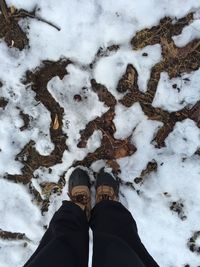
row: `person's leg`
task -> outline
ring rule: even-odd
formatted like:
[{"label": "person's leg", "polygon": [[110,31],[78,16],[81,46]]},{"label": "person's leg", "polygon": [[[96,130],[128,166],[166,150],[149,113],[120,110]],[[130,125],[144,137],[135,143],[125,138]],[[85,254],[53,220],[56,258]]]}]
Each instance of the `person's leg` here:
[{"label": "person's leg", "polygon": [[38,248],[32,256],[24,266],[25,267],[42,267],[46,266],[51,267],[88,267],[88,257],[89,237],[88,228],[89,230],[88,221],[88,217],[90,213],[90,181],[87,172],[77,167],[71,174],[69,180],[69,196],[72,201],[63,201],[63,204],[60,209],[56,212],[51,221],[48,229],[44,235]]},{"label": "person's leg", "polygon": [[[158,267],[158,265],[151,256],[146,249],[142,243],[138,234],[136,223],[131,214],[122,204],[116,201],[108,200],[103,200],[96,205],[92,211],[90,224],[93,231],[94,238],[93,253],[93,266],[103,266],[102,260],[105,263],[105,258],[110,258],[111,266],[112,267],[112,262],[116,259],[118,262],[116,266],[121,266],[119,262],[123,258],[125,260],[129,259],[129,263],[126,264],[126,266],[136,266]],[[138,256],[137,260],[133,254],[133,257],[130,257],[131,254],[130,249]],[[125,257],[124,251],[128,252]],[[104,264],[106,266],[109,264]],[[120,252],[122,255],[120,256]],[[142,266],[141,261],[143,264]]]},{"label": "person's leg", "polygon": [[64,201],[60,209],[56,212],[51,221],[48,229],[44,235],[39,246],[35,252],[32,256],[24,266],[25,267],[42,267],[46,266],[51,267],[64,267],[68,266],[73,267],[84,267],[88,266],[88,246],[89,242],[88,227],[88,221],[85,212],[77,205],[71,202]]},{"label": "person's leg", "polygon": [[141,267],[158,267],[158,264],[155,262],[142,243],[139,237],[136,223],[131,214],[122,204],[117,201],[118,200],[119,184],[112,173],[107,173],[102,169],[97,176],[96,185],[96,205],[92,211],[90,225],[93,231],[94,240],[93,251],[93,267],[107,266],[114,267],[112,266]]}]

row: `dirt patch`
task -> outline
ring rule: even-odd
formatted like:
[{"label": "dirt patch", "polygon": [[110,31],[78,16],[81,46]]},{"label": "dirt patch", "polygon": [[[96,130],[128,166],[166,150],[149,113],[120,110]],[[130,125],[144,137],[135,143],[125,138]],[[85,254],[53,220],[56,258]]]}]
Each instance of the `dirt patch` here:
[{"label": "dirt patch", "polygon": [[140,177],[136,177],[134,180],[135,183],[138,184],[142,185],[145,181],[145,180],[148,176],[151,173],[157,171],[158,166],[157,163],[158,162],[153,161],[152,162],[148,162],[146,169],[144,169],[141,173]]},{"label": "dirt patch", "polygon": [[119,81],[118,85],[117,86],[117,91],[120,93],[124,93],[128,91],[128,90],[131,91],[136,92],[138,89],[137,81],[138,77],[137,71],[135,69],[131,64],[128,64],[127,68],[125,73]]},{"label": "dirt patch", "polygon": [[0,108],[4,108],[3,109],[7,106],[8,102],[5,98],[0,98]]},{"label": "dirt patch", "polygon": [[199,247],[196,243],[198,238],[199,240],[200,236],[200,231],[195,231],[197,232],[194,232],[193,236],[189,239],[187,244],[189,249],[190,249],[190,251],[195,253],[199,255],[200,255],[200,245]]},{"label": "dirt patch", "polygon": [[106,87],[98,83],[94,80],[92,80],[91,83],[93,91],[97,93],[100,101],[105,103],[109,108],[109,110],[101,116],[90,122],[86,126],[85,130],[81,131],[81,136],[79,144],[78,142],[78,147],[85,148],[88,140],[95,130],[100,130],[102,133],[102,137],[101,146],[93,153],[89,153],[83,161],[79,161],[74,164],[74,166],[81,165],[87,166],[89,167],[94,161],[102,159],[106,160],[110,166],[113,166],[116,172],[119,171],[118,164],[116,163],[116,159],[132,155],[136,150],[135,146],[131,142],[129,138],[123,140],[117,139],[113,136],[116,131],[115,125],[113,121],[115,115],[114,110],[117,102],[114,96],[108,91]]},{"label": "dirt patch", "polygon": [[[189,118],[193,119],[197,124],[199,120],[199,110],[200,106],[199,102],[192,108],[185,108],[177,112],[168,112],[163,110],[159,108],[155,108],[151,105],[155,94],[154,87],[150,86],[146,93],[141,92],[138,87],[138,76],[137,72],[132,65],[129,65],[125,73],[120,80],[117,88],[128,88],[128,92],[123,98],[120,102],[127,107],[131,107],[134,103],[139,102],[145,115],[147,115],[149,119],[154,120],[160,121],[164,123],[163,127],[159,130],[154,140],[157,143],[155,144],[158,148],[165,146],[165,139],[173,129],[175,124],[179,121],[183,121],[184,119]],[[151,81],[158,83],[159,81],[158,77],[160,77],[160,68],[158,72],[152,71],[151,79],[150,80],[149,85],[152,85]],[[133,74],[132,77],[133,81],[129,82],[129,86],[127,86],[127,78],[130,74],[130,69]],[[119,91],[122,89],[116,89]]]},{"label": "dirt patch", "polygon": [[[194,120],[200,128],[200,105],[198,101],[193,107],[187,107],[177,112],[168,112],[161,109],[152,107],[152,103],[156,92],[161,73],[165,71],[168,73],[170,78],[178,77],[182,74],[197,70],[200,66],[200,40],[195,40],[184,47],[180,48],[176,47],[172,39],[172,36],[180,34],[183,28],[191,22],[193,16],[191,12],[186,17],[179,20],[175,23],[169,18],[164,18],[159,25],[150,29],[145,29],[137,33],[135,37],[132,40],[132,44],[134,49],[142,48],[147,45],[152,45],[158,43],[161,45],[162,50],[163,60],[157,64],[152,68],[150,80],[149,80],[146,94],[140,91],[137,84],[138,75],[135,69],[129,64],[125,73],[119,83],[117,89],[118,92],[122,91],[123,92],[127,91],[127,93],[120,102],[127,107],[131,107],[134,103],[139,102],[145,114],[152,120],[157,120],[164,123],[163,127],[158,132],[154,140],[158,148],[165,146],[165,139],[173,129],[177,121],[181,121],[187,118]],[[128,77],[133,77],[131,82],[128,81]],[[134,73],[131,76],[130,72]],[[122,89],[126,87],[126,90]]]},{"label": "dirt patch", "polygon": [[27,114],[26,114],[22,111],[20,111],[20,115],[24,123],[24,125],[20,127],[20,130],[23,131],[29,128],[30,118],[31,117]]},{"label": "dirt patch", "polygon": [[189,116],[188,117],[196,122],[197,125],[200,129],[200,101],[198,101],[189,112]]},{"label": "dirt patch", "polygon": [[186,217],[184,209],[185,209],[185,207],[183,201],[181,200],[177,201],[174,201],[170,203],[170,210],[176,213],[177,213],[178,217],[183,221],[187,219],[187,215]]},{"label": "dirt patch", "polygon": [[132,38],[131,42],[133,49],[140,49],[146,47],[144,46],[153,45],[159,43],[161,43],[161,38],[164,38],[168,40],[171,40],[172,36],[179,35],[184,27],[186,26],[192,21],[193,17],[193,13],[189,13],[187,16],[178,20],[175,20],[168,17],[166,17],[160,20],[159,26],[155,26],[149,29],[149,28],[144,29],[136,33],[136,35]]},{"label": "dirt patch", "polygon": [[29,44],[29,40],[26,35],[26,34],[21,28],[18,23],[18,19],[17,21],[13,16],[12,11],[10,8],[8,8],[4,1],[0,1],[5,4],[1,5],[2,14],[0,14],[0,37],[1,39],[2,37],[9,47],[14,47],[20,49],[18,50],[23,50]]},{"label": "dirt patch", "polygon": [[[52,96],[47,89],[47,83],[55,76],[59,76],[61,80],[67,73],[66,67],[71,61],[64,59],[56,62],[45,61],[39,68],[38,67],[35,71],[26,73],[26,77],[24,81],[25,84],[29,84],[34,92],[36,93],[35,99],[40,102],[47,108],[51,115],[52,123],[50,128],[50,132],[51,140],[54,143],[55,147],[51,154],[48,156],[43,156],[39,154],[35,148],[35,144],[34,141],[30,141],[24,148],[16,157],[16,159],[24,164],[22,171],[23,175],[7,175],[6,178],[10,180],[25,183],[23,184],[29,183],[33,175],[33,172],[41,166],[50,167],[62,161],[62,157],[64,152],[67,148],[66,142],[67,136],[63,133],[62,128],[63,122],[62,122],[64,110],[60,106]],[[27,127],[29,119],[26,115],[21,112],[21,115],[23,119],[25,124],[21,130]],[[57,118],[57,127],[55,127],[55,118]]]},{"label": "dirt patch", "polygon": [[95,56],[93,61],[89,64],[89,68],[92,69],[93,69],[95,65],[98,61],[99,59],[103,57],[107,57],[111,55],[113,53],[117,52],[119,50],[120,46],[118,45],[112,45],[106,48],[100,47]]},{"label": "dirt patch", "polygon": [[26,236],[25,234],[21,233],[16,233],[5,231],[4,232],[1,228],[0,231],[0,239],[13,240],[24,240],[28,241],[29,240]]},{"label": "dirt patch", "polygon": [[45,23],[59,31],[62,30],[58,26],[49,21],[44,18],[39,17],[36,13],[37,9],[37,6],[30,12],[26,10],[22,9],[17,9],[13,6],[8,7],[5,0],[0,0],[0,6],[1,10],[0,19],[0,37],[1,39],[2,37],[9,47],[14,47],[20,49],[18,50],[22,50],[26,47],[28,47],[29,41],[29,40],[26,34],[18,24],[19,20],[28,18],[33,19],[35,19],[43,23]]},{"label": "dirt patch", "polygon": [[[29,142],[16,157],[16,160],[20,161],[24,166],[22,169],[22,175],[13,175],[7,174],[5,178],[12,181],[27,184],[29,192],[30,192],[36,205],[40,207],[42,214],[48,210],[50,194],[59,194],[65,184],[64,174],[60,178],[57,184],[53,183],[41,183],[42,195],[36,190],[31,181],[34,171],[41,167],[49,168],[49,172],[51,172],[51,166],[62,162],[63,153],[67,148],[67,137],[62,130],[63,121],[62,123],[64,111],[52,96],[47,89],[47,84],[54,76],[58,76],[61,80],[67,73],[66,67],[72,62],[66,59],[62,59],[56,62],[44,61],[41,66],[32,71],[28,71],[25,76],[23,83],[30,86],[32,90],[36,93],[35,99],[40,102],[47,108],[51,115],[52,122],[50,128],[50,132],[51,140],[54,144],[55,148],[49,156],[43,156],[36,150],[34,141]],[[29,116],[21,111],[20,114],[25,124],[19,129],[22,131],[28,128],[30,119]]]}]

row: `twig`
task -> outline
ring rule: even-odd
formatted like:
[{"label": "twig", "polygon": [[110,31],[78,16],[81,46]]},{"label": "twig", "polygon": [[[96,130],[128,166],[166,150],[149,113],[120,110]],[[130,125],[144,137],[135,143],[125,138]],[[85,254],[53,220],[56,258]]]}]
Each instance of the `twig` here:
[{"label": "twig", "polygon": [[59,31],[61,30],[61,28],[50,22],[45,19],[38,17],[34,15],[30,15],[30,17],[37,19],[37,20],[45,23],[53,27]]},{"label": "twig", "polygon": [[105,130],[100,127],[98,128],[103,132],[104,136],[106,136],[108,139],[113,149],[115,148],[113,145],[112,139],[110,137],[106,132]]},{"label": "twig", "polygon": [[9,22],[10,21],[8,12],[8,8],[6,3],[5,0],[0,0],[0,5],[2,13],[6,21]]},{"label": "twig", "polygon": [[45,19],[42,18],[37,16],[34,14],[32,14],[23,10],[21,11],[19,11],[16,15],[12,15],[13,18],[18,17],[28,17],[36,19],[39,21],[43,22],[53,27],[57,30],[60,31],[61,29],[61,28],[50,22]]}]

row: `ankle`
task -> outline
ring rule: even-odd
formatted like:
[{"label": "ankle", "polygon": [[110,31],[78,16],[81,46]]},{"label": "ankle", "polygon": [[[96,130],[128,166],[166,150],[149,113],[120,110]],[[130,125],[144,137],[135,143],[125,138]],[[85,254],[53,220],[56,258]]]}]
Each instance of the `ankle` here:
[{"label": "ankle", "polygon": [[103,185],[99,186],[96,190],[96,204],[102,201],[103,200],[107,200],[118,201],[118,198],[113,188],[109,186],[105,185]]},{"label": "ankle", "polygon": [[70,199],[73,203],[77,205],[84,211],[86,211],[88,217],[89,213],[90,207],[90,191],[88,187],[87,186],[79,185],[81,186],[76,186],[73,188],[72,189],[70,193],[68,193]]}]

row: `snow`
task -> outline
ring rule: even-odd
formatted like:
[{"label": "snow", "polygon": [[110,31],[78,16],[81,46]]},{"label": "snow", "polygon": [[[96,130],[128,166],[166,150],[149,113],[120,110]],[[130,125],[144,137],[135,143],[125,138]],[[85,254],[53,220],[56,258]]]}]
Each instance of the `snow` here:
[{"label": "snow", "polygon": [[[4,127],[1,127],[0,132],[1,137],[0,142],[0,174],[2,175],[9,170],[9,174],[15,174],[20,173],[21,164],[15,161],[15,157],[30,140],[37,142],[35,146],[39,153],[43,155],[49,155],[54,147],[50,139],[49,132],[49,126],[51,121],[49,112],[44,108],[42,104],[36,105],[38,104],[34,98],[34,93],[30,90],[26,90],[24,86],[20,85],[13,87],[6,84],[1,88],[0,96],[10,100],[7,105],[5,111],[1,109],[0,114],[1,122]],[[24,131],[19,130],[24,124],[20,116],[20,110],[27,114],[31,115],[30,127]]]},{"label": "snow", "polygon": [[49,174],[49,168],[41,167],[34,172],[34,177],[38,179],[35,182],[35,187],[36,185],[39,189],[40,188],[39,184],[43,182],[58,182],[60,177],[66,170],[66,169],[70,168],[74,161],[77,160],[82,160],[88,153],[92,153],[93,152],[100,146],[101,142],[101,137],[102,135],[100,131],[95,131],[91,137],[89,139],[86,148],[82,149],[81,149],[76,146],[77,144],[77,140],[75,143],[75,135],[74,138],[70,142],[74,143],[74,147],[73,148],[70,144],[69,151],[65,151],[63,157],[63,161],[61,164],[57,164],[52,167],[51,166],[51,171]]},{"label": "snow", "polygon": [[[150,77],[150,73],[153,66],[161,60],[161,49],[159,44],[152,46],[147,46],[141,50],[135,51],[131,51],[130,47],[125,47],[121,48],[118,52],[114,54],[109,57],[103,58],[96,64],[94,71],[94,76],[97,82],[99,82],[103,84],[111,91],[114,96],[118,99],[122,98],[122,94],[117,93],[116,89],[119,78],[123,75],[126,70],[127,64],[132,64],[136,69],[138,73],[138,85],[141,92],[146,92],[147,88],[147,84]],[[146,58],[142,55],[147,52],[148,56]]]},{"label": "snow", "polygon": [[158,85],[155,97],[152,104],[154,107],[158,107],[171,112],[180,110],[189,105],[194,105],[200,98],[200,86],[199,88],[200,80],[200,70],[198,70],[188,74],[184,74],[177,78],[169,79],[169,75],[165,72],[161,73],[161,76]]},{"label": "snow", "polygon": [[36,248],[36,244],[40,241],[40,237],[43,233],[41,215],[39,208],[32,204],[30,195],[27,190],[21,185],[12,183],[5,180],[1,178],[0,183],[1,192],[0,197],[0,209],[1,213],[0,220],[0,229],[13,232],[25,233],[27,238],[31,240],[25,250],[24,245],[25,241],[4,241],[0,240],[0,267],[9,266],[22,266],[24,262],[29,256]]},{"label": "snow", "polygon": [[[147,150],[153,150],[148,156],[148,160],[146,160],[147,155],[144,152],[144,148],[140,153],[132,155],[132,160],[127,161],[127,159],[120,160],[120,165],[123,171],[122,176],[128,178],[127,181],[131,181],[140,174],[144,166],[140,167],[142,155],[146,163],[152,159],[156,160],[158,167],[157,171],[146,177],[143,185],[136,188],[141,191],[139,195],[130,189],[124,186],[121,190],[125,196],[126,200],[126,205],[132,213],[138,224],[139,232],[142,240],[151,253],[158,261],[161,266],[183,266],[183,263],[192,262],[193,266],[198,266],[199,262],[199,258],[186,249],[187,241],[192,235],[193,231],[199,230],[199,223],[198,218],[200,211],[198,207],[200,186],[199,183],[200,171],[199,158],[196,156],[186,157],[192,154],[191,148],[196,140],[199,145],[200,137],[200,131],[189,119],[182,123],[178,123],[171,135],[167,139],[166,143],[166,148],[159,150],[152,147]],[[188,218],[182,221],[177,214],[170,211],[169,207],[172,202],[183,200],[184,206],[184,214]],[[189,135],[187,145],[179,145],[181,133],[180,126],[190,127],[190,133],[196,132],[193,140]],[[152,139],[152,135],[145,138],[140,138],[141,146],[143,140],[148,140],[147,143]],[[173,138],[177,133],[179,130],[180,138]],[[129,173],[128,170],[135,170]],[[151,245],[153,240],[154,246]]]},{"label": "snow", "polygon": [[[80,130],[84,129],[88,122],[105,113],[108,108],[91,89],[90,80],[94,78],[99,83],[105,85],[118,101],[125,95],[117,92],[116,87],[128,64],[132,64],[138,74],[138,84],[140,92],[146,92],[152,67],[163,59],[160,45],[147,46],[140,50],[134,51],[130,45],[130,41],[137,31],[157,25],[160,19],[166,16],[178,19],[192,11],[196,12],[193,22],[184,28],[181,34],[173,37],[176,46],[183,47],[191,41],[200,38],[200,24],[199,20],[200,0],[162,0],[141,0],[96,1],[62,0],[58,3],[52,0],[33,0],[29,1],[15,0],[7,0],[7,4],[32,11],[37,6],[36,15],[48,20],[61,28],[60,32],[47,24],[31,18],[19,21],[20,25],[26,32],[30,41],[30,47],[20,51],[14,48],[8,48],[4,40],[0,39],[0,81],[4,84],[0,89],[0,96],[8,100],[7,106],[0,109],[0,122],[0,229],[8,231],[25,233],[29,241],[10,241],[0,240],[0,267],[18,267],[23,265],[36,248],[44,232],[44,226],[48,224],[54,213],[59,207],[63,199],[67,199],[67,182],[72,170],[73,161],[84,159],[88,153],[93,152],[101,145],[102,133],[96,129],[84,149],[76,146],[80,139]],[[199,267],[199,256],[187,249],[187,242],[194,232],[200,230],[199,218],[200,214],[200,187],[199,183],[200,171],[199,156],[194,154],[200,147],[200,131],[195,122],[189,119],[176,123],[173,130],[165,140],[166,147],[159,149],[155,147],[153,141],[156,134],[163,124],[158,121],[152,121],[145,115],[139,103],[128,108],[117,102],[114,121],[116,127],[115,138],[122,139],[130,137],[137,150],[132,156],[116,160],[121,168],[120,178],[126,182],[133,182],[147,166],[148,162],[156,162],[159,169],[144,177],[144,184],[134,184],[137,192],[124,185],[120,190],[120,200],[130,210],[137,222],[142,241],[161,267],[179,267],[188,264],[192,267]],[[42,60],[57,60],[63,57],[68,58],[73,62],[67,66],[68,74],[62,79],[54,76],[48,84],[47,89],[64,110],[63,131],[67,136],[67,149],[63,155],[62,162],[49,168],[41,167],[34,172],[31,183],[42,194],[40,182],[58,182],[61,175],[65,173],[66,184],[60,196],[52,193],[49,209],[43,216],[29,191],[28,186],[8,181],[3,177],[7,174],[21,174],[22,164],[14,159],[28,142],[34,140],[36,150],[42,155],[50,155],[54,148],[49,131],[51,120],[50,112],[40,103],[35,100],[35,95],[30,85],[25,86],[22,81],[27,70],[32,70],[41,64]],[[190,73],[185,73],[171,80],[166,72],[162,72],[154,100],[153,106],[172,112],[195,104],[200,98],[200,69]],[[119,50],[97,60],[91,70],[90,65],[100,47],[104,50],[113,44],[120,45]],[[171,202],[181,201],[184,205],[183,212],[187,218],[183,221],[175,211],[170,210]],[[23,131],[19,130],[24,124],[20,115],[21,111],[30,116],[29,127]],[[92,164],[91,169],[95,171],[106,165],[103,159]],[[83,100],[79,102],[74,100],[74,95],[80,95]],[[90,177],[94,180],[91,170]],[[147,57],[142,56],[147,53]]]},{"label": "snow", "polygon": [[183,156],[190,157],[196,152],[199,147],[200,149],[200,129],[196,126],[195,122],[189,119],[187,119],[182,122],[177,122],[174,128],[173,132],[170,133],[165,142],[169,150],[174,153],[179,154]]},{"label": "snow", "polygon": [[[139,228],[139,232],[143,235],[144,231],[148,228],[147,237],[145,234],[145,245],[151,249],[152,239],[156,243],[152,253],[160,259],[160,266],[183,266],[183,263],[192,262],[192,266],[198,266],[199,262],[199,258],[189,251],[185,249],[187,241],[192,235],[193,229],[199,228],[199,224],[197,218],[199,215],[198,205],[199,197],[199,175],[200,171],[199,164],[199,159],[195,158],[183,161],[181,157],[176,155],[172,155],[169,157],[163,154],[159,155],[160,162],[158,171],[149,177],[148,178],[141,194],[144,199],[143,207],[139,207],[140,212],[136,215],[134,207],[130,207],[138,222]],[[169,209],[170,202],[177,201],[184,198],[185,211],[187,218],[187,220],[182,221],[178,216],[172,213]],[[162,193],[167,192],[169,193],[169,197],[165,197]],[[158,237],[163,230],[162,240]],[[158,251],[159,246],[162,246],[162,250]],[[143,212],[145,215],[145,220],[142,214]],[[167,251],[169,256],[165,257]],[[135,201],[135,207],[138,202]],[[130,191],[128,196],[131,197]],[[161,162],[164,162],[161,167]],[[193,228],[191,230],[191,224]]]},{"label": "snow", "polygon": [[174,43],[175,41],[176,46],[180,47],[184,47],[186,45],[190,42],[192,41],[200,38],[200,19],[196,19],[198,20],[195,20],[190,24],[186,27],[185,27],[180,35],[176,36],[173,37]]},{"label": "snow", "polygon": [[[123,158],[118,160],[121,170],[121,177],[122,175],[124,181],[133,182],[134,178],[138,177],[142,171],[145,168],[149,161],[152,161],[155,157],[156,155],[154,146],[151,143],[155,135],[162,124],[161,122],[148,120],[145,116],[140,122],[135,129],[135,130],[132,135],[132,141],[135,146],[136,146],[137,150],[133,155],[127,158]],[[134,115],[137,116],[137,114]]]},{"label": "snow", "polygon": [[30,245],[27,247],[26,247],[26,243],[21,241],[0,241],[0,248],[1,246],[0,255],[1,262],[0,263],[0,267],[11,266],[23,266],[24,262],[29,258],[32,253],[37,247],[38,246]]},{"label": "snow", "polygon": [[[106,112],[108,109],[103,103],[99,102],[97,95],[91,90],[90,79],[90,74],[86,71],[82,70],[78,67],[71,65],[67,68],[70,76],[66,76],[62,81],[57,77],[53,78],[47,85],[48,90],[59,104],[64,108],[65,112],[64,117],[64,121],[68,123],[64,125],[63,129],[68,135],[69,133],[69,138],[73,137],[73,141],[72,139],[69,140],[69,144],[73,149],[80,136],[80,130],[84,129],[87,123],[92,120]],[[79,102],[74,100],[74,95],[80,95],[82,101]],[[87,109],[85,108],[87,105]]]},{"label": "snow", "polygon": [[132,106],[133,107],[127,108],[120,104],[117,105],[115,111],[115,115],[114,122],[117,130],[115,133],[115,138],[123,139],[128,137],[131,136],[134,129],[145,117],[145,116],[138,102]]}]

